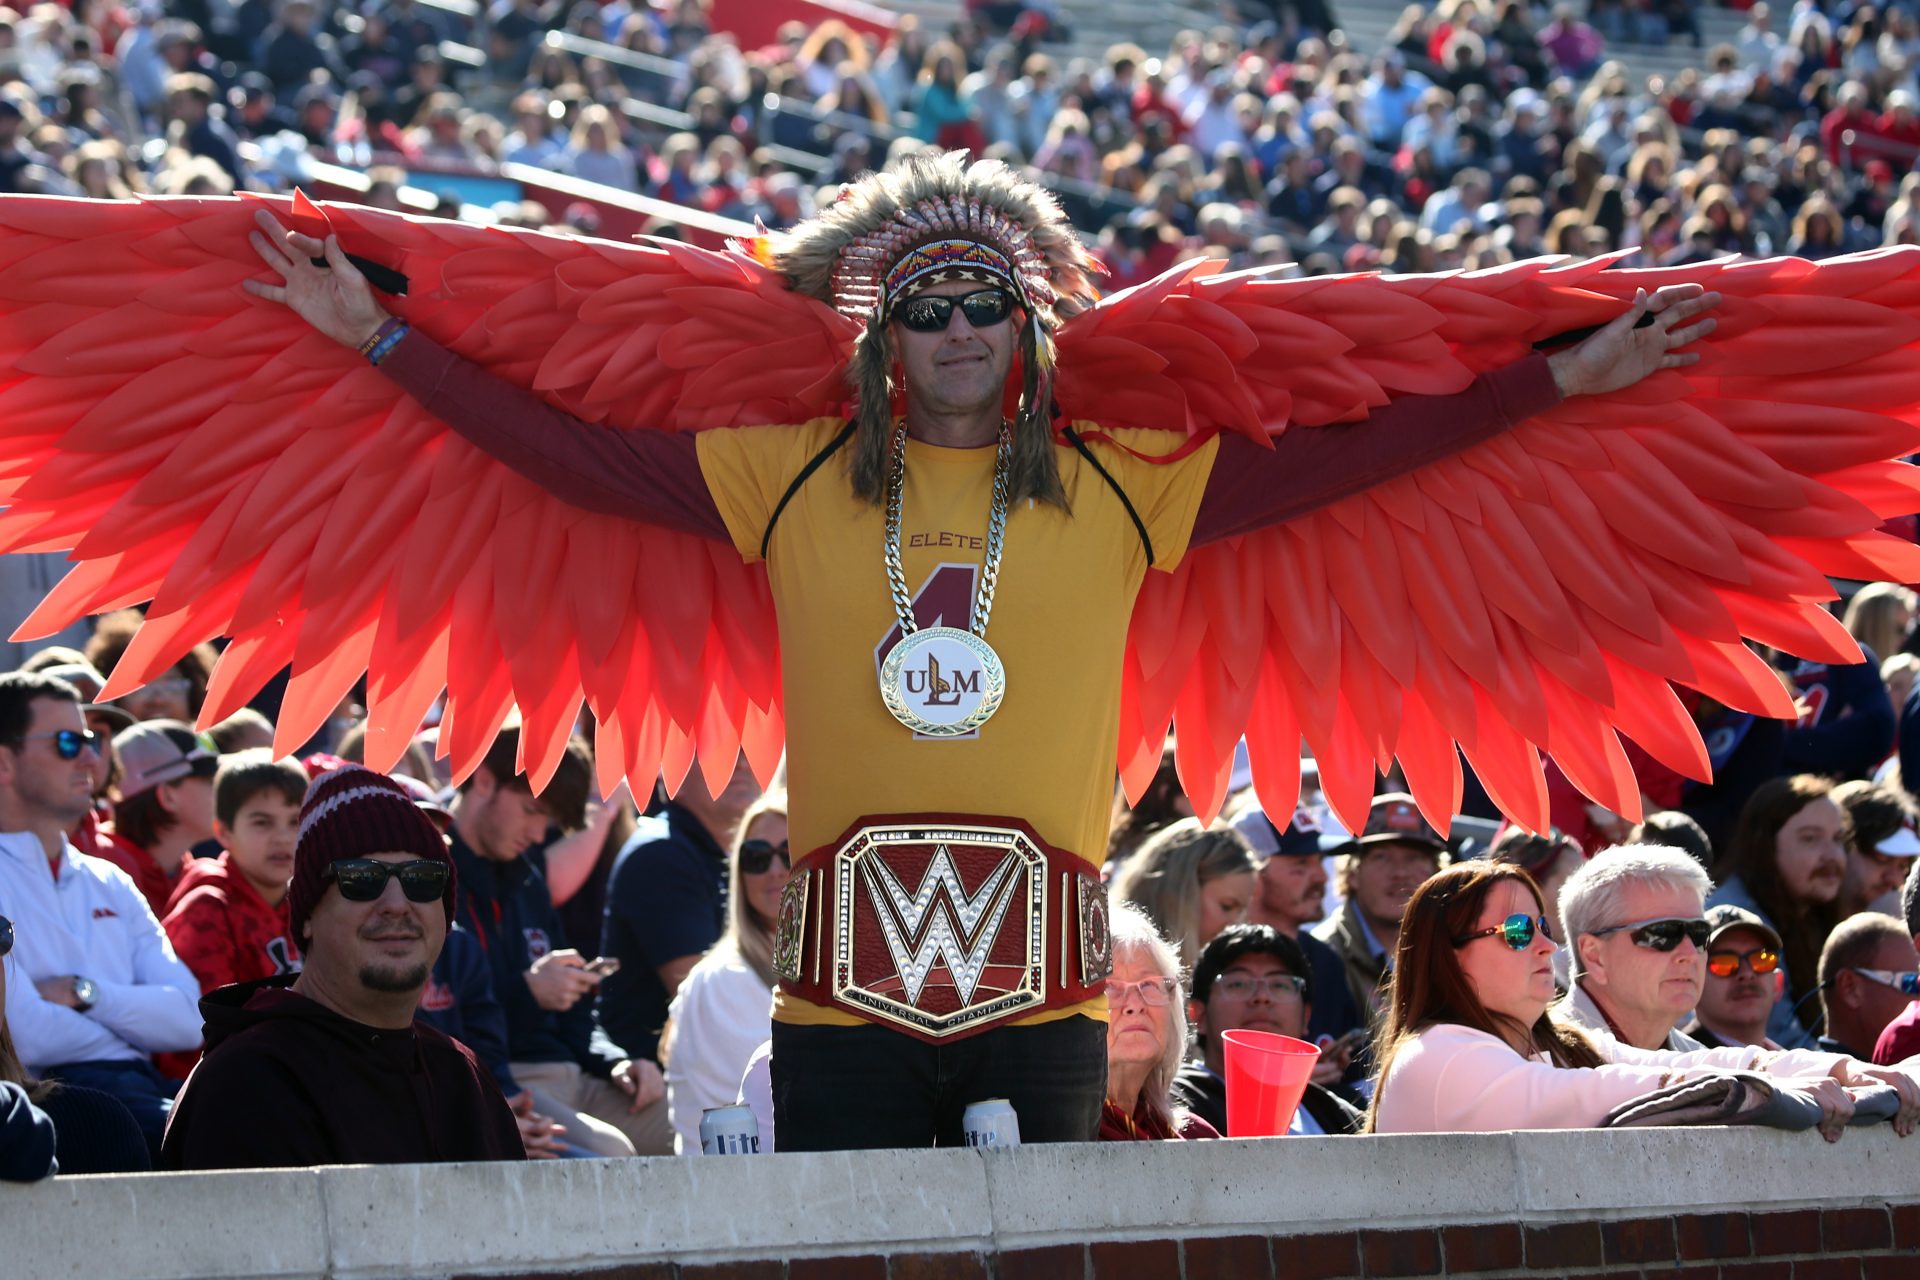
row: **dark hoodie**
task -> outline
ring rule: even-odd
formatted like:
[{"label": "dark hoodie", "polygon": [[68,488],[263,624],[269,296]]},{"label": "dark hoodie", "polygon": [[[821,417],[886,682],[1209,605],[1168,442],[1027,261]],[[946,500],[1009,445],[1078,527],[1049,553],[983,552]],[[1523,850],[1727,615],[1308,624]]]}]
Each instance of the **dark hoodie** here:
[{"label": "dark hoodie", "polygon": [[31,1182],[51,1175],[57,1171],[54,1127],[47,1115],[34,1105],[24,1087],[11,1081],[0,1080],[0,1181]]},{"label": "dark hoodie", "polygon": [[219,989],[202,998],[206,1051],[176,1100],[161,1152],[161,1170],[188,1170],[524,1159],[518,1127],[491,1076],[466,1047],[423,1024],[393,1031],[356,1023],[289,989],[297,978],[288,975]]}]

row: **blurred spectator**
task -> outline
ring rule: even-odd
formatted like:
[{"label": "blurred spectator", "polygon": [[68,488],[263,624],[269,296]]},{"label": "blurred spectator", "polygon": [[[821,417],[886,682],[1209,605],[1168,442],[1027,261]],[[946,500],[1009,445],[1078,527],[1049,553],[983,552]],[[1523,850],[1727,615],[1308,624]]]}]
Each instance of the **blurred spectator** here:
[{"label": "blurred spectator", "polygon": [[118,799],[115,805],[111,846],[102,849],[100,854],[128,873],[157,916],[163,916],[194,846],[213,837],[215,811],[212,779],[220,761],[217,752],[184,722],[152,719],[117,733],[112,750],[119,764]]},{"label": "blurred spectator", "polygon": [[91,806],[93,751],[73,686],[41,675],[11,673],[0,680],[0,843],[0,897],[16,929],[16,946],[7,967],[6,1018],[25,1066],[39,1075],[110,1093],[127,1107],[157,1153],[175,1087],[154,1069],[150,1054],[195,1049],[201,1041],[195,977],[173,952],[157,919],[129,878],[109,863],[76,854],[64,835]]},{"label": "blurred spectator", "polygon": [[168,135],[170,143],[192,155],[206,158],[218,165],[236,187],[247,185],[247,175],[238,153],[239,141],[215,105],[215,89],[212,81],[203,75],[188,73],[171,76],[167,83],[166,112],[169,120]]},{"label": "blurred spectator", "polygon": [[1825,1029],[1818,1042],[1821,1050],[1873,1061],[1873,1049],[1862,1046],[1877,1045],[1885,1031],[1920,991],[1920,954],[1901,918],[1871,911],[1850,917],[1834,930],[1822,952],[1818,972]]},{"label": "blurred spectator", "polygon": [[[33,1080],[21,1064],[6,1023],[4,1000],[7,982],[5,969],[0,967],[0,1182],[34,1182],[58,1172],[54,1122],[35,1104],[44,1101],[54,1086]],[[15,936],[12,921],[0,915],[0,962],[4,960],[14,946]]]},{"label": "blurred spectator", "polygon": [[[144,685],[118,699],[116,704],[137,720],[165,719],[193,723],[200,711],[216,656],[210,645],[196,645],[171,668],[150,678]],[[137,610],[125,609],[103,615],[96,620],[94,633],[85,646],[85,658],[104,674],[111,677],[143,617]]]},{"label": "blurred spectator", "polygon": [[599,988],[598,1021],[605,1035],[631,1059],[659,1063],[659,1043],[672,999],[702,956],[721,938],[727,927],[728,849],[740,820],[761,792],[744,754],[717,798],[706,795],[704,781],[691,780],[653,816],[642,820],[615,861],[609,881],[601,953],[621,965]]},{"label": "blurred spectator", "polygon": [[1907,650],[1914,633],[1916,609],[1920,609],[1920,599],[1911,588],[1892,583],[1869,583],[1862,587],[1849,599],[1843,618],[1844,625],[1857,642],[1875,654],[1889,656]]},{"label": "blurred spectator", "polygon": [[336,83],[345,81],[346,75],[334,37],[318,27],[318,8],[315,0],[281,0],[277,20],[263,32],[260,41],[260,68],[282,94],[290,94],[313,81],[316,73],[323,73]]},{"label": "blurred spectator", "polygon": [[750,1058],[770,1038],[773,989],[772,948],[782,894],[789,879],[791,859],[784,792],[770,792],[754,802],[741,818],[728,879],[726,932],[689,972],[671,1003],[669,1043],[666,1047],[668,1100],[677,1153],[690,1154],[700,1149],[699,1122],[703,1110],[733,1104]]},{"label": "blurred spectator", "polygon": [[1797,1014],[1817,985],[1817,960],[1829,932],[1839,919],[1838,897],[1845,877],[1847,830],[1845,814],[1832,798],[1833,784],[1823,778],[1803,774],[1768,782],[1757,789],[1748,802],[1717,869],[1718,887],[1709,898],[1710,905],[1736,905],[1757,915],[1777,933],[1782,943],[1780,959],[1787,990],[1768,1021],[1767,1036],[1785,1047],[1798,1048],[1812,1042]]},{"label": "blurred spectator", "polygon": [[1141,845],[1153,834],[1177,821],[1194,816],[1194,811],[1181,786],[1176,767],[1174,745],[1170,740],[1164,748],[1159,766],[1137,802],[1130,806],[1117,796],[1110,831],[1106,876],[1110,880]]},{"label": "blurred spectator", "polygon": [[1325,835],[1316,817],[1305,807],[1298,808],[1282,832],[1255,802],[1232,821],[1257,856],[1262,857],[1256,892],[1247,912],[1247,922],[1267,926],[1297,942],[1307,960],[1314,995],[1307,1023],[1309,1037],[1323,1043],[1323,1058],[1333,1059],[1329,1044],[1366,1025],[1366,1020],[1352,999],[1341,954],[1306,930],[1324,918],[1328,879],[1326,851],[1343,843],[1342,838]]},{"label": "blurred spectator", "polygon": [[1172,1090],[1187,1040],[1186,1018],[1181,997],[1180,965],[1174,951],[1142,910],[1128,902],[1116,899],[1111,908],[1112,971],[1108,979],[1107,1088],[1099,1124],[1100,1141],[1195,1139],[1220,1137],[1214,1126],[1175,1105]]},{"label": "blurred spectator", "polygon": [[[1172,1099],[1224,1135],[1228,1136],[1222,1031],[1246,1029],[1306,1040],[1317,990],[1297,940],[1266,925],[1242,924],[1231,925],[1203,948],[1195,967],[1189,1012],[1201,1058],[1182,1064],[1172,1086]],[[1358,1133],[1365,1100],[1349,1090],[1317,1080],[1310,1082],[1288,1132],[1300,1135]],[[1336,988],[1345,993],[1344,980]]]},{"label": "blurred spectator", "polygon": [[[1915,997],[1884,1029],[1873,1051],[1873,1061],[1882,1065],[1890,1065],[1920,1054],[1920,992],[1908,993]],[[1920,861],[1916,861],[1909,873],[1901,893],[1901,919],[1910,939],[1920,954]]]},{"label": "blurred spectator", "polygon": [[1703,984],[1708,927],[1701,913],[1711,883],[1702,867],[1683,851],[1644,844],[1605,849],[1577,869],[1560,890],[1558,904],[1572,961],[1572,984],[1565,998],[1554,1007],[1555,1017],[1640,1049],[1686,1052],[1703,1047],[1676,1028],[1694,1009]]},{"label": "blurred spectator", "polygon": [[1920,856],[1920,832],[1916,828],[1917,818],[1910,801],[1898,789],[1856,780],[1836,786],[1831,796],[1845,814],[1848,830],[1847,867],[1838,899],[1838,914],[1841,919],[1863,912],[1898,910],[1898,892],[1916,858]]},{"label": "blurred spectator", "polygon": [[1625,843],[1657,845],[1680,849],[1692,857],[1704,868],[1711,868],[1715,861],[1714,853],[1705,833],[1697,822],[1684,813],[1674,810],[1648,812],[1642,822],[1633,827]]},{"label": "blurred spectator", "polygon": [[1704,914],[1710,925],[1706,973],[1693,1024],[1686,1029],[1693,1038],[1709,1047],[1721,1045],[1774,1045],[1767,1029],[1785,978],[1780,969],[1782,942],[1777,932],[1758,914],[1732,904],[1710,906]]},{"label": "blurred spectator", "polygon": [[[1893,707],[1879,673],[1880,657],[1868,649],[1862,662],[1848,665],[1831,665],[1779,655],[1776,659],[1802,712],[1798,724],[1788,728],[1783,741],[1782,764],[1786,771],[1816,773],[1836,778],[1868,777],[1893,748],[1895,724]],[[1832,215],[1831,234],[1839,234],[1838,218],[1824,202],[1810,200],[1802,206],[1802,219]],[[1796,222],[1796,241],[1804,227]],[[1825,213],[1809,212],[1824,205]]]},{"label": "blurred spectator", "polygon": [[1402,914],[1417,886],[1442,868],[1447,847],[1417,809],[1410,794],[1392,793],[1374,797],[1363,832],[1346,847],[1340,863],[1340,891],[1343,901],[1339,912],[1312,932],[1342,955],[1354,1006],[1368,1017],[1378,1010],[1397,942]]},{"label": "blurred spectator", "polygon": [[635,1063],[595,1034],[591,997],[602,978],[569,943],[540,870],[525,856],[553,824],[569,830],[582,826],[592,766],[584,743],[571,742],[552,781],[538,798],[518,766],[519,729],[502,730],[480,766],[461,786],[452,806],[451,855],[459,880],[457,921],[481,943],[490,963],[494,991],[506,1015],[511,1072],[518,1087],[533,1090],[533,1109],[565,1126],[568,1143],[605,1157],[667,1152],[670,1145],[666,1130],[663,1083],[652,1063]]},{"label": "blurred spectator", "polygon": [[1228,925],[1241,922],[1254,895],[1256,868],[1248,841],[1231,827],[1205,827],[1190,817],[1174,823],[1151,836],[1115,875],[1109,888],[1112,901],[1136,904],[1173,949],[1183,969],[1192,963],[1201,948]]},{"label": "blurred spectator", "polygon": [[398,784],[350,764],[317,779],[301,814],[301,832],[290,894],[290,925],[307,951],[303,973],[219,990],[201,1001],[209,1030],[207,1053],[184,1087],[159,1164],[170,1170],[521,1159],[525,1153],[517,1128],[492,1079],[468,1049],[416,1021],[415,1010],[447,935],[455,884],[446,844]]},{"label": "blurred spectator", "polygon": [[1539,32],[1539,43],[1557,68],[1562,72],[1575,77],[1585,77],[1597,68],[1604,49],[1604,41],[1595,29],[1579,19],[1572,4],[1563,3],[1555,6],[1551,23]]}]

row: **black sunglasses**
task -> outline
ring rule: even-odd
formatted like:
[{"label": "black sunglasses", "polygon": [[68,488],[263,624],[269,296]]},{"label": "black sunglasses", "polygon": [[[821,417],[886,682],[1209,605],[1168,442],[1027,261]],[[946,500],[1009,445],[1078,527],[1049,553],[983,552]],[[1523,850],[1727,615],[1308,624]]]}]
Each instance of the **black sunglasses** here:
[{"label": "black sunglasses", "polygon": [[777,844],[761,839],[748,839],[741,844],[738,857],[741,870],[744,874],[762,874],[768,871],[776,856],[783,866],[790,868],[791,864],[788,842],[784,841]]},{"label": "black sunglasses", "polygon": [[1533,917],[1523,914],[1514,914],[1508,916],[1498,925],[1454,938],[1453,946],[1462,947],[1475,940],[1486,937],[1499,936],[1507,946],[1516,951],[1521,951],[1532,945],[1536,932],[1551,941],[1552,934],[1546,916]]},{"label": "black sunglasses", "polygon": [[430,903],[443,897],[449,880],[450,869],[447,863],[424,859],[392,864],[372,859],[343,859],[332,862],[322,873],[322,878],[335,881],[344,899],[359,902],[373,901],[381,897],[390,878],[397,878],[407,899],[416,903]]},{"label": "black sunglasses", "polygon": [[929,295],[912,298],[898,308],[896,315],[903,327],[916,332],[930,333],[946,331],[957,304],[970,325],[977,329],[989,327],[1007,319],[1015,305],[1012,295],[1002,288],[987,288],[956,297]]},{"label": "black sunglasses", "polygon": [[15,940],[15,935],[13,923],[8,917],[0,916],[0,958],[3,958],[10,953],[13,948]]},{"label": "black sunglasses", "polygon": [[41,738],[50,738],[53,742],[56,753],[61,759],[70,761],[79,757],[84,750],[102,751],[102,737],[94,731],[63,728],[58,730],[25,735],[19,740],[21,744]]},{"label": "black sunglasses", "polygon": [[1697,949],[1706,951],[1712,926],[1704,919],[1667,918],[1615,926],[1594,931],[1596,938],[1628,930],[1635,946],[1662,952],[1670,952],[1676,949],[1683,939],[1691,940]]}]

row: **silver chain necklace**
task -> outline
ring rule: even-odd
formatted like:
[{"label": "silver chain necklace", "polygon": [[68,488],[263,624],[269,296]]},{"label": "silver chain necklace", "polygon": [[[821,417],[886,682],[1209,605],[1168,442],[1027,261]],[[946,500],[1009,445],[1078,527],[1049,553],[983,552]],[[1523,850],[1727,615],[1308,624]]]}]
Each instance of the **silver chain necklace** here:
[{"label": "silver chain necklace", "polygon": [[886,506],[885,561],[888,583],[902,638],[883,664],[880,684],[883,699],[892,715],[917,733],[932,737],[957,737],[977,730],[996,710],[1005,693],[1005,673],[999,657],[985,639],[1001,565],[1008,514],[1012,447],[1011,431],[1004,422],[999,433],[985,559],[968,629],[918,626],[901,558],[907,432],[904,422],[896,428],[892,444]]}]

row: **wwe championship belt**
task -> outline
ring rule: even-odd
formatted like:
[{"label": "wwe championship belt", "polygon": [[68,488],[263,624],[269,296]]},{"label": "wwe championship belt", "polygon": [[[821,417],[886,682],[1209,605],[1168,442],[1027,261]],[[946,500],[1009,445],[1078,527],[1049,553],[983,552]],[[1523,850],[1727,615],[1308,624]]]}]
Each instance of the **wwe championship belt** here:
[{"label": "wwe championship belt", "polygon": [[1012,819],[913,815],[862,819],[837,842],[798,860],[783,896],[772,961],[784,992],[937,1042],[959,1038],[1017,1018],[1100,996],[1110,967],[1105,888],[1084,860],[1046,846],[1026,824]]}]

